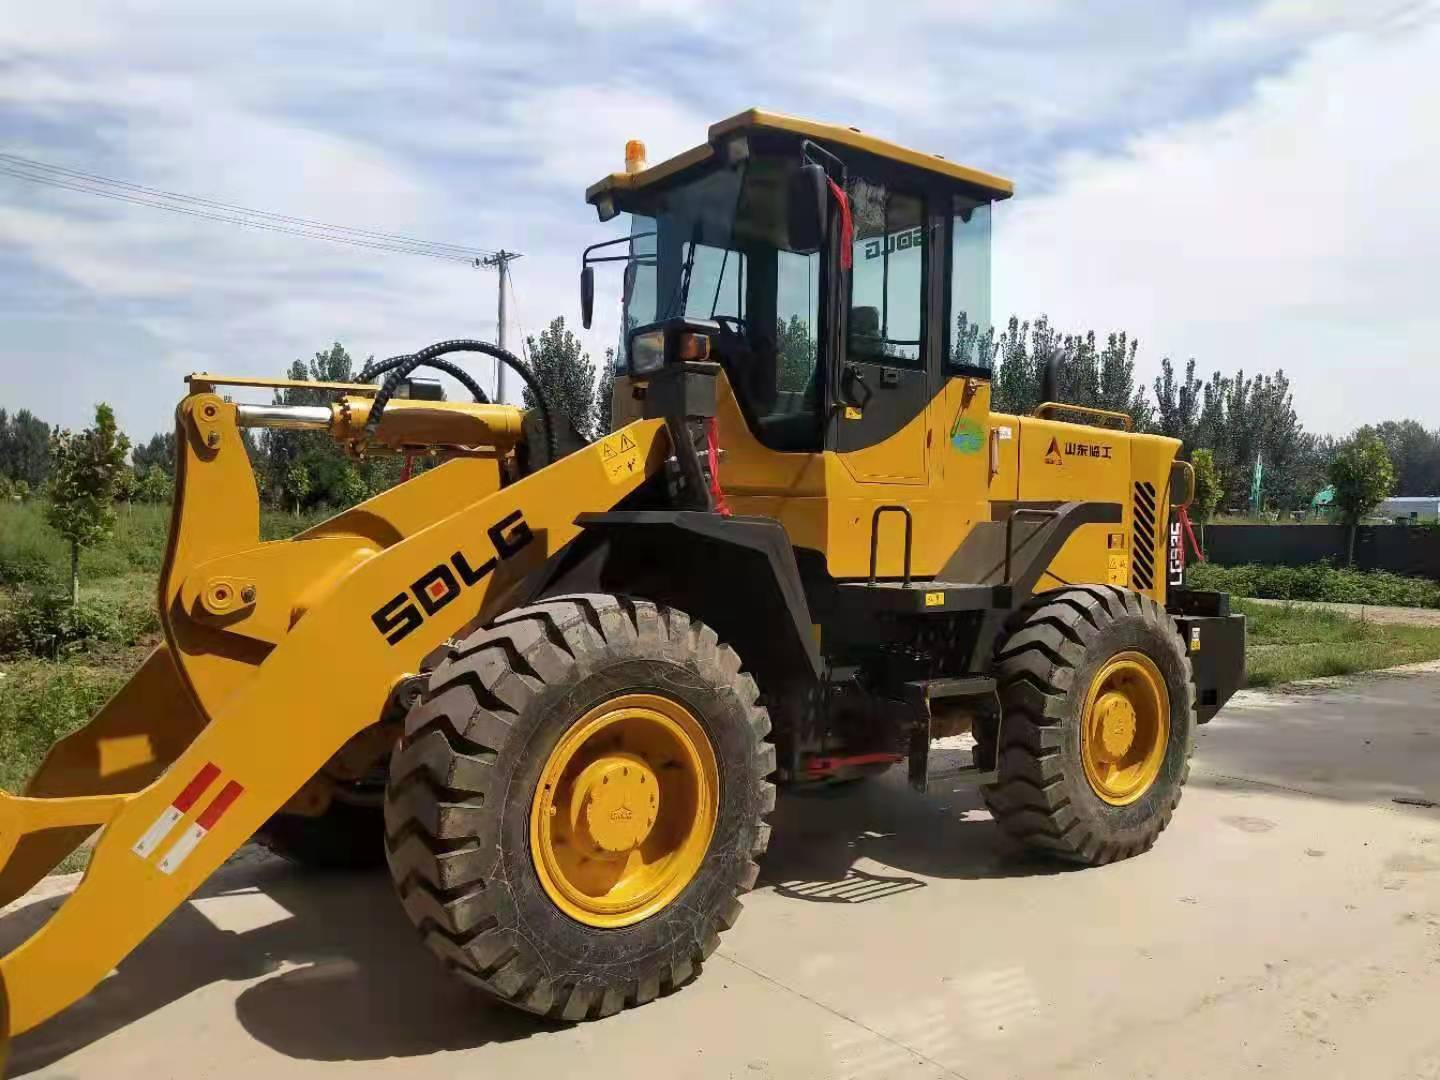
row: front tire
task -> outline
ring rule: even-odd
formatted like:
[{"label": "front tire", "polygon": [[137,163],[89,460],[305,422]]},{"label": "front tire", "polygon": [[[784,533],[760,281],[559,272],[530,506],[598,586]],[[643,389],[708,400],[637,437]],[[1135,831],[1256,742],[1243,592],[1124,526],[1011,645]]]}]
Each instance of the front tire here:
[{"label": "front tire", "polygon": [[1168,614],[1150,598],[1114,586],[1082,586],[1045,593],[1026,606],[997,650],[996,666],[1001,704],[1001,722],[988,721],[979,739],[984,755],[998,754],[998,781],[981,789],[984,799],[1001,828],[1025,845],[1095,866],[1146,852],[1170,822],[1187,778],[1195,735],[1193,674],[1180,631]]},{"label": "front tire", "polygon": [[755,683],[711,629],[676,610],[622,597],[590,594],[558,597],[512,611],[470,637],[432,673],[424,699],[410,714],[393,758],[385,806],[389,866],[405,909],[429,946],[463,979],[520,1009],[570,1021],[593,1019],[648,1002],[690,980],[740,913],[739,896],[752,888],[768,840],[775,758]]}]

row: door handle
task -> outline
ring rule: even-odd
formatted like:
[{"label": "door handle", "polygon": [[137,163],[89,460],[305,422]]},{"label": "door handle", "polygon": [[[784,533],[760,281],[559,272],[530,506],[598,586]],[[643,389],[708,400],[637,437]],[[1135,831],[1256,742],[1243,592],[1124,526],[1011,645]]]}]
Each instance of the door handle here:
[{"label": "door handle", "polygon": [[899,372],[894,369],[882,369],[880,379],[881,386],[888,387],[894,387],[899,385]]},{"label": "door handle", "polygon": [[[851,403],[863,407],[873,394],[859,367],[854,364],[847,364],[844,370],[844,390]],[[857,386],[862,393],[854,393]]]}]

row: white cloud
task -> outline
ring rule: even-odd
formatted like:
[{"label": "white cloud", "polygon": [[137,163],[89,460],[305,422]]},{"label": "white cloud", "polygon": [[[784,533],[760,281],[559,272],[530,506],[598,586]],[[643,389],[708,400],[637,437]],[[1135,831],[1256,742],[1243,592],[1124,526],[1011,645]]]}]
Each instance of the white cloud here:
[{"label": "white cloud", "polygon": [[1196,357],[1201,368],[1288,370],[1301,416],[1314,429],[1342,432],[1362,422],[1406,415],[1440,426],[1440,369],[1433,360],[1440,319],[1433,293],[1435,252],[1440,251],[1440,146],[1429,136],[1440,91],[1440,21],[1404,22],[1332,36],[1318,43],[1288,73],[1262,81],[1248,104],[1216,119],[1178,125],[1134,139],[1116,156],[1072,155],[1059,166],[1055,193],[1028,202],[1021,193],[997,229],[997,312],[1048,313],[1063,326],[1127,329],[1140,337],[1147,373],[1153,374],[1161,356]]},{"label": "white cloud", "polygon": [[[1287,358],[1309,348],[1307,333],[1381,353],[1381,336],[1428,324],[1429,299],[1417,299],[1409,258],[1430,214],[1417,194],[1398,215],[1378,179],[1415,193],[1431,172],[1422,106],[1380,56],[1413,55],[1423,26],[1393,40],[1354,27],[1375,22],[1376,5],[1241,3],[1216,14],[1178,0],[1096,4],[940,2],[877,9],[858,0],[712,5],[648,0],[595,15],[589,6],[427,3],[405,10],[372,0],[326,8],[258,0],[190,6],[159,0],[73,12],[54,5],[12,4],[0,24],[0,149],[134,181],[295,215],[526,254],[515,267],[519,312],[531,334],[556,313],[576,323],[578,251],[617,233],[580,200],[585,186],[619,166],[625,139],[644,138],[653,161],[703,141],[708,124],[752,104],[849,123],[1022,180],[1004,231],[1001,290],[1019,311],[1083,312],[1082,322],[1141,328],[1151,346],[1164,328],[1175,352],[1212,360],[1217,326],[1233,327],[1226,354],[1269,340]],[[74,425],[103,394],[138,436],[168,424],[181,372],[195,367],[267,374],[340,338],[359,356],[397,352],[448,336],[493,336],[494,277],[459,266],[238,229],[0,180],[0,402]],[[1267,273],[1288,279],[1264,324],[1231,254],[1267,229]],[[596,356],[613,340],[613,277],[601,277],[600,325],[585,339]],[[1326,98],[1315,65],[1379,67]],[[1325,231],[1307,213],[1324,189],[1344,204]],[[1286,163],[1326,157],[1331,168],[1308,174]],[[1250,87],[1263,71],[1275,76],[1246,105]],[[1107,254],[1125,244],[1145,254],[1130,260]],[[1298,70],[1284,74],[1307,43],[1314,51]]]}]

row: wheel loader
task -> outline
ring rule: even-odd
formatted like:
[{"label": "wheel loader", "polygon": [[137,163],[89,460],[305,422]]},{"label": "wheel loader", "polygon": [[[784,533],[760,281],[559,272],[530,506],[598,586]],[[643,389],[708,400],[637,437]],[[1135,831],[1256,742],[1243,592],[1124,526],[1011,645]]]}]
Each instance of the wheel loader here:
[{"label": "wheel loader", "polygon": [[[624,168],[587,190],[602,222],[628,214],[628,232],[584,251],[580,303],[590,325],[599,267],[618,262],[622,336],[613,385],[613,432],[561,454],[564,420],[522,360],[483,341],[449,341],[375,365],[350,385],[192,375],[176,414],[176,498],[157,599],[164,640],[90,724],[56,743],[23,793],[0,798],[0,895],[11,902],[97,832],[85,877],[45,926],[0,961],[7,1036],[29,1030],[87,993],[220,865],[252,837],[309,866],[388,864],[401,906],[445,967],[486,994],[538,1015],[579,1022],[647,1003],[694,978],[755,883],[778,787],[849,784],[902,764],[913,786],[976,784],[998,826],[1022,845],[1093,866],[1145,852],[1172,819],[1197,732],[1242,682],[1245,626],[1224,595],[1184,588],[1183,510],[1194,483],[1176,440],[1133,431],[1129,415],[1057,401],[1055,363],[1045,372],[1045,401],[1026,416],[992,412],[991,210],[1013,190],[1005,179],[848,128],[752,110],[713,125],[704,144],[652,167],[632,142]],[[288,540],[263,542],[245,432],[266,427],[325,431],[352,455],[427,455],[436,465]],[[490,401],[459,360],[477,352],[511,366],[533,390],[532,410]],[[245,402],[287,387],[323,392],[324,406]],[[435,371],[451,374],[474,400],[444,400]]]}]

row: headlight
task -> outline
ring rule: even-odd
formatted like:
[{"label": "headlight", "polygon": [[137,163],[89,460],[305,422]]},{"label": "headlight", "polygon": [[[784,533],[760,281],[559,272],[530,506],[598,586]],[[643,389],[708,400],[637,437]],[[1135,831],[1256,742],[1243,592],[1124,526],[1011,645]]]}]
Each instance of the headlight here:
[{"label": "headlight", "polygon": [[662,327],[653,330],[634,334],[630,342],[630,370],[633,375],[649,375],[662,368],[665,357],[665,333]]}]

